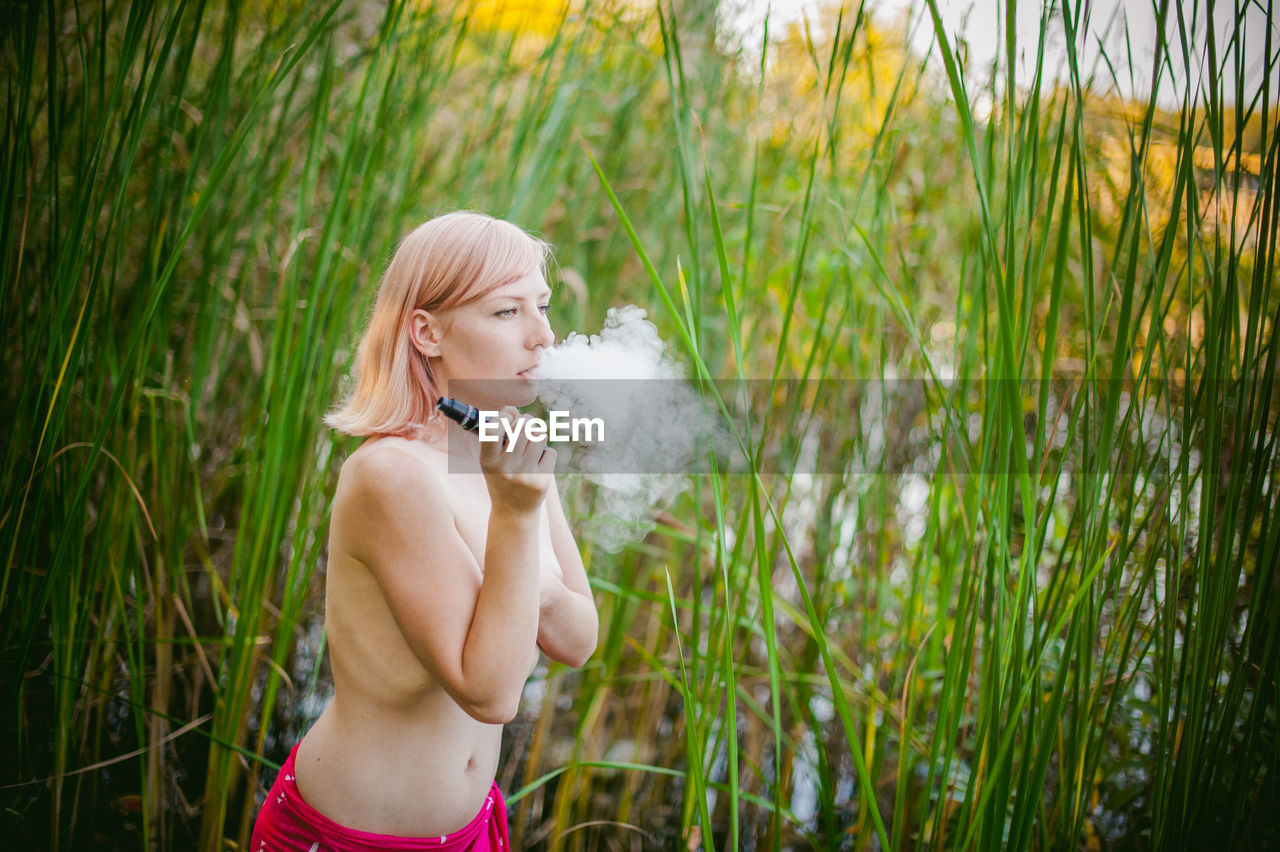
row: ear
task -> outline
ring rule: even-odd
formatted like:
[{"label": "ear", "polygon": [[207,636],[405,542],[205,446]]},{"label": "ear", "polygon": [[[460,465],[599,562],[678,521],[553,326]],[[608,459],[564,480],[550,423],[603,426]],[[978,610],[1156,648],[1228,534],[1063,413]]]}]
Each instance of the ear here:
[{"label": "ear", "polygon": [[444,325],[439,315],[430,313],[424,309],[419,308],[414,310],[410,318],[409,336],[412,344],[419,352],[428,357],[438,357],[440,353],[440,342],[443,336]]}]

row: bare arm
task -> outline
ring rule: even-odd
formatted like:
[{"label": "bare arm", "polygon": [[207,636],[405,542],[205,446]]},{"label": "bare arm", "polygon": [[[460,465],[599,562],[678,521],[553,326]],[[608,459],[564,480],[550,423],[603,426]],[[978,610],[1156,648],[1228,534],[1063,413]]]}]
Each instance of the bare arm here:
[{"label": "bare arm", "polygon": [[553,548],[563,576],[544,575],[542,581],[538,644],[549,657],[574,667],[582,666],[595,650],[598,636],[598,617],[582,558],[561,506],[554,483],[546,502]]},{"label": "bare arm", "polygon": [[476,560],[457,531],[443,484],[417,460],[394,448],[362,458],[352,474],[350,490],[340,489],[341,508],[352,513],[352,528],[359,530],[351,554],[369,567],[377,578],[402,635],[423,665],[461,707],[480,722],[499,724],[513,719],[528,672],[527,659],[512,648],[528,648],[537,640],[538,616],[537,510],[551,475],[528,466],[529,453],[520,448],[496,462],[509,468],[486,476],[493,499],[486,545],[483,581]]}]

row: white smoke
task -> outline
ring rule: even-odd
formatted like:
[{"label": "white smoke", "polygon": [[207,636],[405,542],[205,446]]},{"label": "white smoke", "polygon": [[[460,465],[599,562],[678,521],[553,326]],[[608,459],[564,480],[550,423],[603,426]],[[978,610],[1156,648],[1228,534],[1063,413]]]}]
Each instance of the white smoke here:
[{"label": "white smoke", "polygon": [[683,371],[666,353],[666,345],[660,337],[656,326],[646,319],[647,312],[634,304],[619,308],[608,308],[604,326],[600,333],[589,335],[573,332],[545,353],[536,374],[537,379],[549,382],[585,380],[632,380],[683,379]]},{"label": "white smoke", "polygon": [[666,353],[666,347],[644,309],[633,305],[610,309],[600,334],[573,333],[545,354],[536,374],[541,399],[547,408],[591,415],[607,413],[607,440],[605,444],[582,443],[556,448],[565,460],[556,467],[574,469],[599,487],[595,510],[586,523],[588,536],[601,548],[611,553],[644,536],[654,525],[656,510],[674,500],[687,484],[687,475],[669,471],[689,470],[698,448],[715,432],[699,398],[686,381],[683,369]]}]

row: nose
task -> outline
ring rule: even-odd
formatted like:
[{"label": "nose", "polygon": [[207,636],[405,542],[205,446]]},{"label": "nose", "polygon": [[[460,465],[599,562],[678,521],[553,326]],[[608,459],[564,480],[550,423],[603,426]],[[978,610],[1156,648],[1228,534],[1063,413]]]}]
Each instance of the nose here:
[{"label": "nose", "polygon": [[531,330],[528,339],[528,345],[530,349],[545,348],[554,343],[555,337],[548,319],[539,313]]}]

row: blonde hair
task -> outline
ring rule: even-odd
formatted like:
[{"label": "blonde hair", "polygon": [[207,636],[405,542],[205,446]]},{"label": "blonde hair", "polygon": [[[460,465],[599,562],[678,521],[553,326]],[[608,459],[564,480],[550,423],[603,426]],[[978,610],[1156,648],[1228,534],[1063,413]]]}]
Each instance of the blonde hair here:
[{"label": "blonde hair", "polygon": [[436,312],[470,303],[496,288],[546,266],[551,247],[514,224],[480,213],[460,211],[437,216],[417,228],[401,241],[382,278],[370,319],[361,339],[353,370],[354,384],[342,404],[323,418],[326,425],[353,436],[394,435],[418,437],[432,418],[440,393],[427,358],[414,348],[410,339],[411,316],[416,309]]}]

